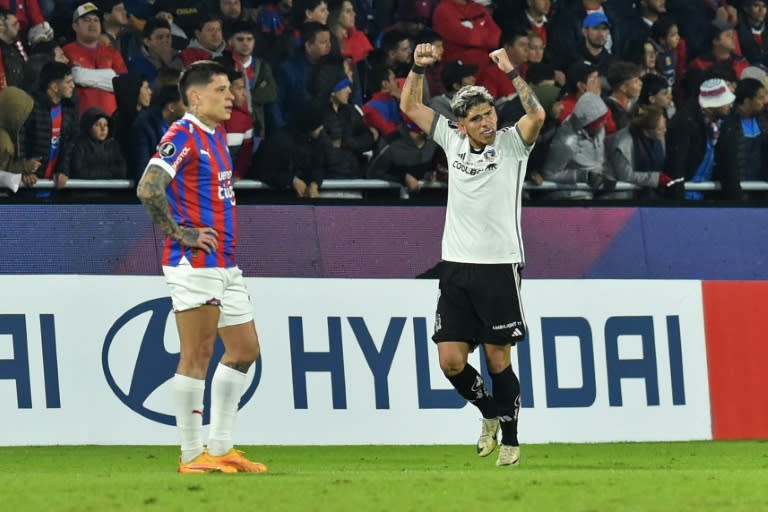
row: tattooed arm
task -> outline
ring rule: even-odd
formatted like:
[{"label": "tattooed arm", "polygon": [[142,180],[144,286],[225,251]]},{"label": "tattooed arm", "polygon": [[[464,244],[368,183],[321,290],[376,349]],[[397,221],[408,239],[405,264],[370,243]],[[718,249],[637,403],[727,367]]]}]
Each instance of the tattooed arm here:
[{"label": "tattooed arm", "polygon": [[435,111],[423,104],[424,68],[431,65],[435,62],[432,45],[428,44],[418,44],[414,52],[414,68],[422,72],[418,72],[413,69],[409,72],[402,90],[400,100],[400,109],[423,131],[429,135],[435,115]]},{"label": "tattooed arm", "polygon": [[522,77],[515,71],[514,67],[511,63],[505,49],[501,48],[491,53],[490,57],[504,73],[510,76],[526,113],[517,123],[518,130],[525,143],[532,144],[535,142],[544,123],[547,115],[533,91]]},{"label": "tattooed arm", "polygon": [[152,220],[164,233],[185,246],[202,249],[207,253],[215,251],[217,246],[216,231],[209,227],[203,228],[182,227],[178,225],[171,215],[166,195],[166,189],[172,178],[165,170],[156,165],[150,165],[142,177],[137,188],[137,196]]}]

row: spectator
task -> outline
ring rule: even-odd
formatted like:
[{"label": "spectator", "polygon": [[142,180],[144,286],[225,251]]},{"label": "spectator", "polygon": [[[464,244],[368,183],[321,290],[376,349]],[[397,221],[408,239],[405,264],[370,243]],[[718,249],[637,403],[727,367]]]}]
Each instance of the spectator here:
[{"label": "spectator", "polygon": [[737,28],[738,40],[744,57],[753,65],[764,64],[768,64],[768,30],[766,30],[766,16],[768,5],[768,0],[743,0],[741,5],[742,13],[739,17]]},{"label": "spectator", "polygon": [[657,190],[676,184],[672,178],[664,172],[666,160],[665,138],[667,123],[664,110],[656,106],[642,106],[633,113],[630,123],[615,134],[606,138],[606,174],[614,180],[632,183],[642,188],[637,194],[630,192],[614,192],[610,197],[626,199],[635,196],[641,199],[662,199]]},{"label": "spectator", "polygon": [[371,54],[370,60],[372,67],[379,67],[383,65],[392,69],[397,77],[405,77],[410,69],[412,57],[412,42],[408,35],[404,32],[396,30],[392,30],[384,34],[381,40],[381,44],[377,51]]},{"label": "spectator", "polygon": [[302,27],[303,52],[291,59],[282,63],[278,69],[276,79],[278,86],[278,100],[273,109],[274,120],[276,127],[280,127],[291,121],[293,117],[300,114],[301,105],[308,101],[311,97],[308,90],[308,84],[314,66],[330,53],[331,47],[331,35],[328,27],[315,22],[307,22]]},{"label": "spectator", "polygon": [[526,170],[526,179],[540,185],[544,180],[541,171],[545,163],[553,139],[557,131],[559,115],[562,108],[562,102],[559,101],[561,89],[554,84],[554,71],[549,75],[543,74],[543,80],[539,76],[538,66],[547,66],[539,64],[540,65],[532,65],[529,69],[528,81],[546,113],[546,117],[535,146],[529,155],[528,166]]},{"label": "spectator", "polygon": [[163,68],[180,72],[184,67],[178,52],[172,46],[171,26],[166,20],[159,18],[151,18],[144,25],[142,31],[143,41],[141,46],[134,54],[129,56],[126,63],[129,72],[147,77],[150,87],[154,88],[157,77]]},{"label": "spectator", "polygon": [[629,112],[642,91],[641,69],[636,65],[628,62],[616,61],[608,70],[607,79],[611,89],[611,93],[605,101],[612,115],[606,125],[606,134],[610,135],[626,127],[629,123]]},{"label": "spectator", "polygon": [[100,42],[101,28],[98,8],[93,3],[89,2],[79,6],[74,12],[72,26],[76,35],[76,40],[64,46],[64,51],[72,67],[72,74],[76,84],[79,101],[79,113],[84,112],[87,108],[95,107],[105,112],[114,112],[117,106],[112,83],[112,78],[119,74],[127,73],[127,68],[119,52],[114,48]]},{"label": "spectator", "polygon": [[562,106],[559,119],[561,124],[571,115],[579,98],[586,92],[590,92],[599,96],[601,91],[599,73],[592,65],[586,62],[577,62],[568,68],[565,92],[561,100]]},{"label": "spectator", "polygon": [[572,62],[585,61],[593,65],[603,76],[611,64],[617,60],[606,47],[611,25],[607,17],[602,12],[594,12],[584,18],[582,24],[582,39],[571,47],[560,52],[559,56],[560,60],[555,65],[560,69],[567,69]]},{"label": "spectator", "polygon": [[327,171],[329,145],[323,139],[323,126],[324,106],[316,102],[310,102],[301,107],[303,115],[296,118],[295,122],[278,130],[263,142],[255,157],[254,166],[257,178],[274,188],[281,189],[292,188],[299,197],[317,198],[320,194],[319,189]]},{"label": "spectator", "polygon": [[442,115],[452,121],[458,121],[451,107],[451,102],[456,93],[463,87],[476,84],[476,80],[477,66],[466,64],[459,60],[455,60],[446,64],[443,69],[442,78],[445,94],[431,98],[430,107],[436,112]]},{"label": "spectator", "polygon": [[559,56],[557,68],[565,70],[572,62],[561,58],[572,53],[572,49],[580,47],[580,42],[584,36],[584,22],[589,15],[599,14],[599,18],[591,18],[591,20],[604,20],[605,29],[601,37],[605,40],[599,45],[609,53],[616,53],[621,46],[620,21],[625,18],[620,11],[622,7],[631,9],[632,2],[607,2],[603,0],[574,0],[567,2],[560,0],[558,4],[558,13],[554,16],[548,33],[558,35],[548,42],[548,46],[553,46],[554,53]]},{"label": "spectator", "polygon": [[241,24],[245,23],[254,28],[251,33],[255,32],[255,23],[257,12],[252,9],[245,9],[241,0],[216,0],[217,14],[222,21],[222,25],[224,37],[228,40],[233,34],[233,28]]},{"label": "spectator", "polygon": [[232,33],[229,39],[229,44],[235,69],[244,74],[246,81],[246,92],[247,110],[251,112],[254,128],[257,134],[262,138],[266,136],[265,123],[265,107],[274,104],[277,100],[277,85],[270,66],[265,60],[255,55],[255,36],[251,25],[247,23],[232,24]]},{"label": "spectator", "polygon": [[273,66],[278,65],[285,57],[284,41],[286,37],[291,41],[293,38],[293,28],[299,28],[299,25],[293,20],[291,15],[293,0],[270,0],[263,5],[257,16],[256,25],[259,32],[264,41],[265,50],[272,57],[268,59]]},{"label": "spectator", "polygon": [[145,77],[128,73],[114,78],[113,83],[118,106],[110,121],[110,136],[116,140],[129,169],[135,168],[137,164],[135,160],[136,154],[134,150],[136,146],[135,132],[133,130],[133,125],[139,112],[149,107],[151,102],[152,91]]},{"label": "spectator", "polygon": [[381,150],[369,164],[367,178],[398,182],[404,185],[410,193],[418,192],[421,186],[420,180],[431,182],[435,179],[441,153],[438,149],[438,145],[413,123],[399,126],[400,136],[395,138]]},{"label": "spectator", "polygon": [[228,67],[228,71],[230,83],[230,91],[233,95],[232,108],[230,118],[223,123],[227,136],[227,144],[233,163],[233,176],[236,181],[242,179],[247,174],[253,154],[256,149],[253,119],[248,107],[247,83],[245,75],[233,67]]},{"label": "spectator", "polygon": [[350,0],[343,0],[338,8],[334,9],[331,14],[329,26],[339,42],[341,55],[345,58],[351,59],[351,63],[355,66],[367,57],[367,56],[373,49],[373,47],[365,34],[355,28],[355,12],[353,4]]},{"label": "spectator", "polygon": [[663,16],[652,26],[651,33],[651,41],[655,48],[656,52],[656,66],[659,73],[666,78],[670,88],[674,90],[682,83],[682,77],[685,71],[686,61],[684,49],[682,55],[680,50],[683,45],[682,40],[679,34],[678,27],[672,18]]},{"label": "spectator", "polygon": [[316,97],[327,102],[323,118],[324,131],[332,146],[329,153],[329,178],[360,178],[364,176],[363,168],[367,162],[367,157],[372,151],[379,136],[378,132],[367,125],[357,107],[350,105],[351,83],[344,70],[343,62],[333,62],[319,67],[313,79],[312,89]]},{"label": "spectator", "polygon": [[625,28],[626,31],[622,38],[624,42],[620,55],[626,60],[634,61],[630,56],[637,48],[642,43],[650,38],[653,24],[667,13],[666,0],[640,0],[636,2],[637,10],[635,14],[629,18]]},{"label": "spectator", "polygon": [[21,148],[16,147],[22,129],[33,108],[34,101],[26,92],[14,86],[10,86],[0,91],[0,169],[10,173],[21,174],[21,180],[28,186],[32,186],[37,180],[36,172],[41,166],[41,158],[24,158],[20,157]]},{"label": "spectator", "polygon": [[302,23],[309,21],[317,22],[325,25],[328,24],[329,10],[326,0],[307,0],[304,2],[298,2],[293,5],[294,9],[303,8],[303,18]]},{"label": "spectator", "polygon": [[20,86],[24,77],[24,69],[26,61],[26,55],[22,52],[19,40],[19,22],[16,15],[6,10],[0,9],[0,91],[7,86]]},{"label": "spectator", "polygon": [[88,108],[81,117],[80,134],[75,141],[72,156],[70,177],[74,179],[125,179],[127,175],[126,170],[126,163],[121,153],[119,145],[110,133],[110,117],[102,111],[96,108]]},{"label": "spectator", "polygon": [[[542,50],[548,45],[549,35],[549,21],[547,17],[551,9],[551,0],[526,0],[526,4],[525,13],[528,24],[527,29],[531,32],[537,35],[542,44]],[[510,27],[502,27],[503,31],[508,32]],[[532,41],[529,36],[529,43]]]},{"label": "spectator", "polygon": [[672,100],[672,93],[667,81],[665,78],[659,75],[649,74],[642,77],[642,86],[638,103],[639,106],[646,106],[653,105],[663,109],[669,119],[675,112],[675,106]]},{"label": "spectator", "polygon": [[199,18],[194,31],[194,37],[187,47],[181,51],[180,56],[181,60],[185,67],[198,60],[212,60],[222,55],[225,49],[225,43],[223,38],[222,25],[221,20],[210,15]]},{"label": "spectator", "polygon": [[[670,121],[666,140],[668,157],[667,173],[674,179],[684,178],[686,182],[697,182],[708,181],[712,178],[714,169],[715,151],[719,138],[722,121],[730,112],[735,97],[723,79],[710,79],[701,84],[698,99],[694,98],[681,108]],[[703,192],[693,191],[685,191],[681,183],[672,188],[673,197],[681,199],[699,200],[704,198]]]},{"label": "spectator", "polygon": [[133,126],[135,137],[135,158],[134,167],[129,170],[130,178],[137,184],[151,156],[156,152],[157,146],[170,125],[185,115],[185,107],[181,99],[179,90],[177,85],[166,85],[153,93],[150,108],[140,111],[137,116]]},{"label": "spectator", "polygon": [[163,13],[168,13],[172,19],[167,19],[169,23],[177,25],[185,35],[189,36],[199,29],[201,20],[210,19],[211,15],[206,3],[198,0],[155,0],[154,7],[156,15]]},{"label": "spectator", "polygon": [[488,53],[498,48],[502,32],[487,9],[471,0],[440,0],[434,11],[432,19],[434,30],[441,34],[444,39],[446,61],[460,60],[467,64],[477,65],[480,74],[490,63]]},{"label": "spectator", "polygon": [[[414,41],[422,31],[426,29],[430,24],[433,9],[432,0],[396,0],[397,7],[394,11],[394,23],[385,27],[381,30],[373,41],[375,47],[379,49],[382,45],[383,37],[388,33],[392,31],[398,31],[404,33],[410,39]],[[386,4],[386,2],[381,2],[381,4]]]},{"label": "spectator", "polygon": [[362,106],[365,122],[379,132],[382,137],[387,138],[394,136],[403,119],[400,114],[399,102],[401,87],[398,83],[393,70],[389,67],[379,66],[371,70],[369,83],[372,88],[378,86],[372,90],[371,99]]},{"label": "spectator", "polygon": [[611,191],[614,184],[604,173],[605,165],[605,152],[604,147],[605,131],[604,127],[608,116],[608,109],[600,97],[590,92],[585,92],[577,101],[572,115],[561,126],[555,135],[541,174],[546,180],[569,185],[584,183],[589,185],[590,190],[565,190],[549,193],[546,197],[556,199],[592,199],[597,192]]},{"label": "spectator", "polygon": [[39,90],[39,81],[41,71],[45,64],[52,62],[58,62],[69,65],[69,61],[58,43],[50,41],[48,42],[40,42],[31,47],[28,53],[29,57],[25,65],[24,72],[24,76],[20,87],[30,94]]},{"label": "spectator", "polygon": [[[487,66],[478,71],[477,80],[478,84],[484,86],[495,99],[498,106],[511,99],[516,93],[515,87],[506,75],[496,66]],[[510,61],[514,67],[524,79],[526,78],[528,62],[528,49],[529,41],[527,32],[519,30],[505,36],[503,42],[503,47]]]},{"label": "spectator", "polygon": [[724,120],[716,151],[715,177],[721,184],[722,198],[728,200],[743,200],[765,198],[764,194],[758,196],[742,190],[741,181],[767,180],[768,176],[768,121],[764,112],[768,97],[768,90],[763,83],[755,79],[748,78],[740,81],[736,89],[733,112]]},{"label": "spectator", "polygon": [[124,3],[120,0],[97,0],[96,4],[102,14],[102,31],[100,41],[104,44],[109,45],[122,52],[121,39],[129,32],[137,32],[130,24]]},{"label": "spectator", "polygon": [[53,40],[53,30],[50,25],[46,20],[42,11],[38,0],[0,0],[0,9],[8,12],[14,15],[19,23],[18,31],[19,35],[17,39],[28,42],[30,46],[37,42]]},{"label": "spectator", "polygon": [[738,77],[744,69],[749,66],[749,62],[742,56],[735,53],[736,43],[736,36],[732,25],[715,18],[710,27],[709,37],[710,47],[707,51],[690,62],[689,67],[690,70],[706,71],[716,63],[723,62],[733,69],[734,73]]},{"label": "spectator", "polygon": [[76,107],[72,100],[75,86],[70,68],[65,64],[58,62],[52,62],[43,66],[39,76],[38,89],[33,92],[34,106],[24,126],[24,154],[39,157],[41,164],[37,172],[37,178],[52,179],[58,184],[64,185],[71,169],[70,165],[73,141],[77,138],[79,130]]},{"label": "spectator", "polygon": [[165,20],[170,25],[171,35],[171,45],[175,51],[179,52],[186,48],[189,43],[189,38],[186,32],[178,25],[175,22],[173,14],[170,10],[164,10],[166,9],[171,9],[161,1],[157,1],[153,6],[154,13],[154,17],[160,19]]}]

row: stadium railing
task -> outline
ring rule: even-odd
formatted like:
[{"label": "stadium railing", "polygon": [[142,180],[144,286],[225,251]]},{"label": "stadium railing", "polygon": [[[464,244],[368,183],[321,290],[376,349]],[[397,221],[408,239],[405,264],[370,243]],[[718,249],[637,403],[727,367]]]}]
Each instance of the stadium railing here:
[{"label": "stadium railing", "polygon": [[[328,179],[323,182],[321,192],[323,197],[362,198],[365,190],[389,190],[398,191],[401,199],[407,199],[409,194],[405,186],[396,182],[374,179]],[[66,184],[66,189],[131,189],[134,185],[131,180],[90,180],[70,179]],[[539,185],[529,182],[524,183],[524,189],[531,191],[579,190],[589,190],[589,186],[585,184],[562,184],[546,181]],[[258,180],[240,180],[233,186],[237,190],[270,190],[269,186]],[[685,189],[692,191],[715,191],[721,188],[719,182],[708,181],[697,183],[685,183]],[[768,191],[768,181],[742,181],[741,188],[745,191]],[[422,187],[426,189],[447,189],[447,184],[443,182],[422,182]],[[616,190],[621,191],[635,190],[640,188],[633,184],[619,181],[616,185]],[[34,188],[45,189],[53,188],[53,180],[39,180]]]}]

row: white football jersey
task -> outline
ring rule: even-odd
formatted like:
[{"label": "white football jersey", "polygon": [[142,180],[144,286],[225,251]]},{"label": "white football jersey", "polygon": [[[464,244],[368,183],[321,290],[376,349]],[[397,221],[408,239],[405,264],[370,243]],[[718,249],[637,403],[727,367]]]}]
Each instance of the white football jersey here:
[{"label": "white football jersey", "polygon": [[486,264],[505,263],[524,263],[524,255],[521,228],[521,198],[528,157],[533,147],[524,142],[516,126],[498,130],[493,144],[478,152],[471,148],[468,137],[464,135],[444,116],[436,114],[430,135],[446,152],[449,176],[447,209],[442,244],[442,260],[454,262]]}]

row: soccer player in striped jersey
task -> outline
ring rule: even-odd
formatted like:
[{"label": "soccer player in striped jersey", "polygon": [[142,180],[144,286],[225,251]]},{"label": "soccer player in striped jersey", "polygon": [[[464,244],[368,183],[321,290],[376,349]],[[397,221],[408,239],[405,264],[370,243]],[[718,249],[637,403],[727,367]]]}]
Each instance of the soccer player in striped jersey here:
[{"label": "soccer player in striped jersey", "polygon": [[[246,372],[261,354],[250,299],[242,274],[235,261],[236,233],[237,222],[231,160],[221,123],[229,118],[233,107],[227,70],[213,61],[197,61],[181,74],[179,89],[187,114],[171,126],[160,142],[157,153],[150,160],[138,185],[137,194],[154,223],[166,233],[162,262],[165,279],[169,286],[181,345],[179,363],[173,382],[177,427],[181,440],[181,453],[178,470],[182,473],[235,472],[266,472],[266,466],[249,460],[233,447],[232,432],[239,401],[246,386]],[[207,449],[202,442],[203,399],[206,377],[217,333],[225,345],[225,352],[214,373],[211,391],[210,434]]]},{"label": "soccer player in striped jersey", "polygon": [[[435,52],[430,44],[419,44],[414,51],[414,65],[407,78],[401,94],[400,105],[402,111],[445,150],[449,169],[449,183],[445,225],[443,237],[440,288],[433,339],[437,344],[441,369],[458,392],[479,409],[483,417],[483,428],[476,448],[479,456],[487,456],[496,449],[499,428],[503,434],[496,465],[511,466],[519,463],[520,455],[517,426],[520,403],[520,383],[511,366],[511,346],[523,340],[527,329],[520,297],[520,271],[524,263],[520,218],[522,190],[528,157],[545,119],[545,112],[535,95],[511,63],[504,49],[495,50],[488,57],[509,77],[516,89],[526,113],[515,126],[497,130],[497,117],[492,97],[484,87],[466,85],[454,95],[450,106],[458,121],[455,125],[422,103],[424,72],[435,60]],[[483,345],[493,386],[493,396],[489,393],[481,375],[468,362],[468,356],[479,344]]]}]

